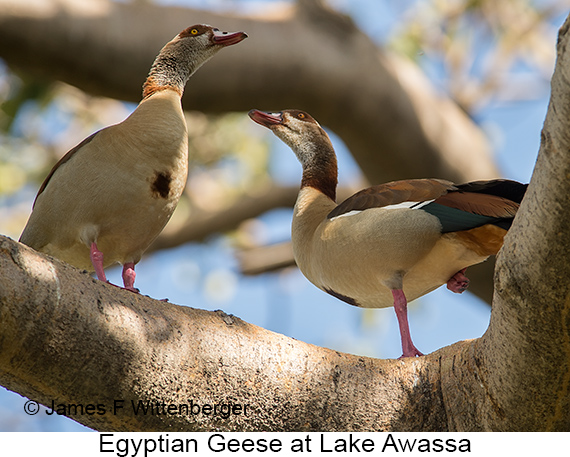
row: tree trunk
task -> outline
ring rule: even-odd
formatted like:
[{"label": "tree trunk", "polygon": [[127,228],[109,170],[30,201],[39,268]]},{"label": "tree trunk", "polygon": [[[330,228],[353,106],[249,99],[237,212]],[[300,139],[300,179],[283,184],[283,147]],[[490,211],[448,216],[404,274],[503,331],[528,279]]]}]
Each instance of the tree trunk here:
[{"label": "tree trunk", "polygon": [[[469,356],[442,366],[442,388],[447,406],[453,409],[451,429],[474,429],[473,416],[477,417],[480,430],[527,430],[570,431],[570,290],[567,279],[570,273],[568,258],[570,251],[570,155],[570,86],[570,16],[559,31],[557,62],[551,85],[551,98],[541,138],[541,145],[537,162],[529,188],[497,262],[494,299],[489,329],[481,339],[473,343]],[[471,374],[470,380],[465,378],[465,371]]]}]

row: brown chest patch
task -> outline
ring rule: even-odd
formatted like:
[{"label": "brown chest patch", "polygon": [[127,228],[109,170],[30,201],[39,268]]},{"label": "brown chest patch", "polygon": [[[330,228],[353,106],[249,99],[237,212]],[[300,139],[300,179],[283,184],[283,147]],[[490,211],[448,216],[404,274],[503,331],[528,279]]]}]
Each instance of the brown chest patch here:
[{"label": "brown chest patch", "polygon": [[170,172],[157,172],[151,185],[151,190],[154,196],[166,199],[169,195],[170,191],[172,178]]},{"label": "brown chest patch", "polygon": [[176,92],[182,97],[182,93],[178,87],[174,85],[170,85],[166,83],[157,81],[155,77],[149,76],[145,82],[143,86],[143,100],[144,100],[161,91],[166,90],[172,90]]}]

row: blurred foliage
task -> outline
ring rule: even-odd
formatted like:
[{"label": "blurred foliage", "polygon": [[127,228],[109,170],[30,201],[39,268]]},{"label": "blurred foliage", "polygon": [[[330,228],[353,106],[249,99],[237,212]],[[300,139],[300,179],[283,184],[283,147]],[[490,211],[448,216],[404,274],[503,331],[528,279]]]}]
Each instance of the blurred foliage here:
[{"label": "blurred foliage", "polygon": [[[171,225],[175,225],[176,219],[185,220],[192,207],[212,212],[220,211],[230,206],[241,196],[265,184],[270,178],[268,167],[269,161],[269,147],[262,137],[254,133],[255,129],[247,115],[234,113],[218,116],[210,116],[197,112],[190,112],[187,116],[189,135],[189,154],[190,158],[189,179],[184,198]],[[184,204],[189,206],[184,210]]]},{"label": "blurred foliage", "polygon": [[3,80],[2,88],[7,91],[7,94],[1,94],[4,101],[1,106],[0,127],[4,133],[10,132],[12,126],[19,112],[27,103],[34,102],[40,107],[45,107],[49,102],[53,95],[52,87],[54,83],[34,79],[24,75],[7,72],[4,68]]},{"label": "blurred foliage", "polygon": [[555,57],[556,27],[552,24],[553,20],[568,12],[570,0],[499,0],[422,0],[407,9],[398,30],[394,34],[390,43],[392,48],[414,60],[428,72],[443,74],[443,88],[467,113],[474,113],[500,97],[501,101],[517,101],[543,95],[548,86]]}]

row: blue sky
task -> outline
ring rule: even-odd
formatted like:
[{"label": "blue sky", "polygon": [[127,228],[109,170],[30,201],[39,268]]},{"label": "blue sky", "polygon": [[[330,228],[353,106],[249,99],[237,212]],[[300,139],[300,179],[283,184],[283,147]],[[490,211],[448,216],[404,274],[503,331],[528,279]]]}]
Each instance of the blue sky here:
[{"label": "blue sky", "polygon": [[[226,238],[217,236],[201,244],[190,244],[146,256],[137,266],[137,285],[143,293],[156,298],[168,298],[172,303],[210,309],[221,309],[259,326],[314,344],[346,352],[382,358],[398,357],[401,353],[398,327],[393,309],[364,310],[348,306],[314,287],[295,269],[252,277],[240,277],[231,245]],[[530,179],[539,146],[540,134],[548,102],[549,88],[545,87],[534,100],[515,103],[494,103],[479,111],[476,120],[489,135],[495,156],[503,176],[525,182]],[[411,332],[416,346],[426,354],[457,341],[481,336],[489,325],[490,307],[468,293],[456,296],[443,287],[410,304],[409,315]],[[355,1],[334,0],[333,4],[351,14],[361,28],[379,42],[384,41],[396,24],[396,20],[401,11],[401,3],[394,1],[359,0]],[[22,412],[25,399],[0,388],[0,430],[52,431],[85,429],[69,419],[43,415],[27,416]],[[279,179],[286,183],[299,183],[301,168],[291,151],[278,140],[269,136],[272,145],[271,168],[279,171]],[[261,219],[264,235],[270,241],[283,241],[289,238],[291,210],[279,209],[264,215]],[[344,145],[330,132],[338,154],[341,184],[351,182],[359,176],[359,171]],[[233,2],[220,0],[200,1],[161,1],[156,3],[195,5],[224,9],[231,6]],[[109,270],[109,280],[121,284],[119,269]],[[235,2],[253,8],[264,2]]]}]

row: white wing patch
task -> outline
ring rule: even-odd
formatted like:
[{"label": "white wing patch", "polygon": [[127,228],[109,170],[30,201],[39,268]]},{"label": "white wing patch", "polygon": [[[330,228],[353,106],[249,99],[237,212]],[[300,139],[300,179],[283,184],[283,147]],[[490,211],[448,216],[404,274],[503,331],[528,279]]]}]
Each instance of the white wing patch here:
[{"label": "white wing patch", "polygon": [[432,202],[435,201],[435,198],[430,199],[432,200],[427,200],[424,202],[417,202],[414,206],[413,204],[410,208],[414,209],[418,209],[422,208],[427,205],[428,205]]},{"label": "white wing patch", "polygon": [[408,201],[402,202],[398,204],[390,205],[381,208],[384,209],[403,209],[401,208],[408,209],[419,209],[434,201],[436,199],[432,199],[432,200],[423,201],[419,202],[413,201]]},{"label": "white wing patch", "polygon": [[[410,201],[403,202],[396,204],[378,208],[369,208],[372,209],[381,209],[385,210],[402,209],[419,209],[434,201],[435,199],[429,200],[420,202]],[[365,210],[352,210],[348,212],[334,217],[330,219],[331,221],[339,218],[353,216],[361,213]]]},{"label": "white wing patch", "polygon": [[356,215],[361,213],[363,211],[361,210],[353,210],[351,211],[350,211],[334,217],[329,220],[331,221],[339,218],[346,217]]}]

